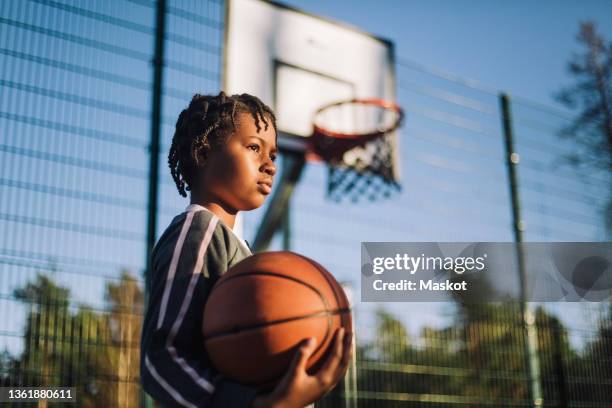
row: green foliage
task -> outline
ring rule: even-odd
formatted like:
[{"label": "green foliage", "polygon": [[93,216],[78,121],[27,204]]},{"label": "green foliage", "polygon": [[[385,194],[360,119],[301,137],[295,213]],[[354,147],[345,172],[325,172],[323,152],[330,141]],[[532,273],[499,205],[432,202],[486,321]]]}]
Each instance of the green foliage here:
[{"label": "green foliage", "polygon": [[607,43],[597,31],[595,24],[591,22],[585,22],[580,25],[580,30],[576,38],[582,47],[582,53],[574,54],[568,65],[568,71],[575,77],[575,82],[572,86],[566,87],[556,94],[556,99],[570,109],[579,110],[579,114],[570,125],[563,129],[562,136],[576,139],[582,149],[576,152],[570,159],[575,165],[584,165],[594,168],[600,168],[612,171],[612,43]]},{"label": "green foliage", "polygon": [[[488,303],[478,304],[457,302],[453,324],[442,328],[424,328],[418,336],[411,337],[399,319],[384,310],[377,310],[376,336],[373,340],[359,345],[357,351],[357,389],[360,407],[448,406],[458,404],[470,406],[505,406],[528,405],[528,385],[524,335],[519,303]],[[609,316],[603,318],[598,337],[586,347],[586,352],[579,353],[571,347],[568,332],[558,318],[539,307],[536,314],[538,352],[541,364],[541,380],[545,406],[558,406],[559,398],[581,402],[602,401],[602,391],[611,385],[612,364],[612,324]],[[593,376],[595,368],[608,377]]]},{"label": "green foliage", "polygon": [[[577,111],[577,116],[560,133],[560,137],[573,139],[577,142],[575,151],[570,155],[566,157],[567,161],[576,168],[588,172],[603,172],[606,177],[612,170],[612,42],[608,42],[598,33],[594,23],[588,21],[581,24],[579,33],[576,38],[582,48],[582,52],[574,54],[568,64],[568,71],[575,79],[575,83],[560,90],[555,96],[558,101],[570,109]],[[612,186],[607,190],[608,200],[603,210],[603,217],[607,232],[612,238]]]},{"label": "green foliage", "polygon": [[34,281],[14,291],[14,296],[30,306],[24,334],[24,351],[19,358],[12,358],[6,354],[0,360],[2,372],[6,373],[2,380],[2,386],[77,386],[78,405],[83,407],[106,406],[136,407],[139,402],[139,340],[142,316],[143,294],[134,278],[124,271],[118,282],[108,282],[106,289],[107,310],[95,310],[85,305],[71,305],[70,291],[56,284],[47,276],[39,274]]},{"label": "green foliage", "polygon": [[[456,298],[453,322],[442,328],[423,328],[418,335],[411,335],[398,317],[382,309],[376,311],[375,336],[369,341],[359,343],[357,350],[357,390],[360,407],[422,406],[439,407],[459,404],[463,406],[494,406],[527,405],[527,372],[519,304],[508,303],[468,303]],[[105,298],[108,306],[102,311],[70,303],[70,291],[58,285],[42,274],[13,294],[30,307],[24,332],[24,353],[18,358],[13,358],[7,353],[0,354],[0,369],[2,385],[41,386],[76,386],[80,407],[109,406],[133,407],[139,405],[139,339],[143,301],[143,295],[136,281],[125,271],[119,280],[107,284]],[[572,348],[567,330],[557,318],[540,307],[536,313],[542,388],[546,406],[556,406],[563,395],[570,401],[590,402],[604,401],[612,383],[612,310],[602,319],[595,338],[579,351]]]}]

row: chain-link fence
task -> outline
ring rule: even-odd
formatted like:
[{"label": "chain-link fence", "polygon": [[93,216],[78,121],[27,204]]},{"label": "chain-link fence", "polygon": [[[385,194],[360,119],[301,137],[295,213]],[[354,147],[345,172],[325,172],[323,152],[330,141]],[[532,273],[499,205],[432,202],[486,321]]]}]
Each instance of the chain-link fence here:
[{"label": "chain-link fence", "polygon": [[[33,0],[0,2],[0,230],[0,379],[3,385],[37,386],[68,385],[78,387],[79,406],[135,406],[142,403],[139,382],[139,344],[144,294],[143,270],[146,266],[150,150],[153,126],[156,1],[136,0],[108,2]],[[319,260],[341,280],[357,289],[360,241],[509,241],[513,239],[510,197],[498,92],[400,58],[397,67],[399,103],[407,110],[406,125],[401,131],[402,192],[388,201],[342,205],[325,201],[325,167],[307,166],[291,202],[291,236],[283,241],[296,251]],[[321,402],[320,406],[529,406],[532,382],[525,352],[525,332],[518,304],[470,306],[456,303],[379,305],[355,302],[357,352],[354,366],[341,387]],[[514,98],[512,103],[515,144],[519,157],[518,177],[525,241],[602,241],[607,239],[603,221],[609,198],[610,175],[603,171],[579,172],[565,160],[574,143],[557,135],[572,118],[553,109]],[[194,92],[211,93],[220,89],[223,50],[224,4],[220,1],[167,1],[161,95],[159,173],[156,237],[187,204],[178,194],[165,164],[176,117]],[[608,406],[612,389],[612,324],[608,304],[534,304],[537,333],[538,381],[545,406]],[[245,238],[254,238],[264,208],[244,216]],[[277,236],[272,248],[282,247],[282,236]]]}]

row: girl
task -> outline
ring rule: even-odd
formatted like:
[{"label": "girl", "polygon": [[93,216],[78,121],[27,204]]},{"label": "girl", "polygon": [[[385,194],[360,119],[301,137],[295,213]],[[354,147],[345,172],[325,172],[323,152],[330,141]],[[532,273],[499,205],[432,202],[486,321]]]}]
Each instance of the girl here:
[{"label": "girl", "polygon": [[256,97],[247,94],[227,96],[222,91],[218,96],[195,95],[190,104],[179,116],[168,159],[170,170],[179,192],[185,198],[190,190],[190,203],[185,212],[176,216],[160,238],[152,252],[151,289],[141,340],[141,382],[146,392],[163,405],[194,407],[303,407],[319,399],[343,377],[350,359],[350,334],[345,335],[341,328],[335,335],[332,353],[319,371],[311,375],[305,371],[308,358],[316,348],[315,338],[307,339],[300,344],[288,371],[273,391],[263,394],[256,389],[233,382],[216,373],[205,350],[201,331],[204,306],[214,282],[230,267],[251,254],[250,248],[232,232],[238,212],[259,208],[271,191],[276,170],[276,128],[274,112]]}]

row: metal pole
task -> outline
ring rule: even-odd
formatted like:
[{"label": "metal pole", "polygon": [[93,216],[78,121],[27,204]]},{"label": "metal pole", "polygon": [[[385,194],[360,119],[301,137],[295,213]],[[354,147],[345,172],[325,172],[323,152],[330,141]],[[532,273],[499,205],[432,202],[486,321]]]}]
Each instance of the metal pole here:
[{"label": "metal pole", "polygon": [[149,273],[151,262],[150,255],[155,243],[158,200],[158,190],[159,176],[158,171],[159,163],[162,96],[163,72],[163,64],[165,21],[165,16],[166,0],[158,0],[157,5],[157,10],[155,44],[155,53],[153,58],[154,72],[151,117],[150,163],[149,172],[148,219],[146,251],[146,267],[145,271],[146,293],[149,294],[150,284],[150,278]]},{"label": "metal pole", "polygon": [[535,323],[535,314],[528,300],[528,292],[525,265],[524,251],[522,246],[523,238],[524,223],[521,218],[520,209],[520,202],[517,172],[516,168],[520,160],[519,155],[515,152],[514,145],[510,101],[510,97],[504,93],[499,94],[502,117],[502,121],[505,143],[506,162],[509,178],[510,195],[511,199],[514,239],[517,246],[517,257],[520,286],[522,323],[525,330],[525,346],[526,362],[528,370],[529,387],[529,395],[532,406],[537,407],[542,406],[543,402],[540,381],[540,371],[537,342],[537,329]]},{"label": "metal pole", "polygon": [[[146,265],[144,273],[145,289],[145,308],[147,307],[151,283],[151,253],[155,243],[156,235],[156,228],[158,201],[158,191],[159,175],[158,173],[160,146],[163,74],[164,56],[165,19],[166,15],[166,0],[158,0],[156,11],[156,23],[154,56],[152,62],[154,71],[152,89],[151,126],[150,147],[149,185],[148,204],[148,219],[146,245]],[[153,406],[151,398],[141,389],[141,404],[148,408]]]},{"label": "metal pole", "polygon": [[291,249],[291,221],[290,210],[291,208],[290,203],[288,200],[285,212],[283,216],[283,223],[282,227],[283,237],[283,250],[288,251]]},{"label": "metal pole", "polygon": [[568,404],[568,396],[566,384],[566,378],[563,360],[563,342],[561,324],[558,320],[552,320],[552,332],[553,336],[552,341],[554,350],[555,372],[556,370],[558,398],[559,399],[558,408],[567,408]]},{"label": "metal pole", "polygon": [[[290,234],[288,223],[289,221],[286,213],[288,209],[290,198],[297,183],[300,177],[305,164],[305,159],[303,153],[295,153],[287,152],[282,155],[283,164],[282,171],[278,182],[278,186],[274,193],[263,217],[253,243],[253,248],[254,252],[259,252],[267,249],[275,233],[285,224],[287,234]],[[288,235],[284,235],[283,245],[287,246],[290,245]]]},{"label": "metal pole", "polygon": [[358,405],[357,373],[356,363],[357,359],[357,352],[356,331],[355,326],[356,324],[354,302],[354,292],[351,284],[345,281],[342,286],[347,296],[351,311],[351,320],[353,323],[353,334],[351,342],[352,354],[349,368],[344,379],[344,404],[345,408],[357,408]]}]

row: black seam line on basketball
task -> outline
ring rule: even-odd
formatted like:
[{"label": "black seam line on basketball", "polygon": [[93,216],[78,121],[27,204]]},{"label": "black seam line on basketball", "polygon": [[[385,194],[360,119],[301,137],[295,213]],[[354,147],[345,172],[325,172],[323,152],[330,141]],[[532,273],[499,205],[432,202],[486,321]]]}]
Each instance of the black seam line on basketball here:
[{"label": "black seam line on basketball", "polygon": [[[329,272],[328,272],[319,264],[315,261],[312,261],[316,268],[320,271],[324,278],[328,283],[334,295],[335,299],[337,305],[340,305],[340,300],[338,295],[334,289],[334,284],[330,281],[329,276],[327,276]],[[298,254],[295,255],[299,256],[308,261],[310,261],[310,260],[302,255]],[[341,300],[343,301],[346,300],[348,305],[348,301],[346,298]]]},{"label": "black seam line on basketball", "polygon": [[[340,300],[337,293],[336,294],[335,286],[328,276],[329,272],[326,271],[317,261],[311,260],[304,256],[299,254],[295,254],[300,257],[306,261],[313,264],[319,271],[325,280],[327,281],[328,285],[332,291],[334,297],[336,302],[336,305],[340,305]],[[331,336],[331,324],[332,326],[331,316],[328,316],[328,324],[326,332],[321,344],[325,344],[329,336]],[[340,325],[342,326],[343,323],[341,318]],[[349,305],[348,300],[345,304]],[[316,352],[319,348],[318,346]]]},{"label": "black seam line on basketball", "polygon": [[[241,276],[250,276],[255,275],[272,276],[277,278],[290,280],[301,284],[313,290],[319,297],[322,302],[326,312],[330,311],[329,303],[328,302],[319,289],[300,279],[272,272],[263,272],[260,271],[256,272],[244,272],[231,276],[220,282],[218,280],[217,285],[220,286],[226,282]],[[313,353],[317,353],[326,342],[331,335],[331,327],[332,323],[331,319],[331,315],[328,314],[327,325],[325,333],[322,340],[317,345]],[[310,263],[310,260],[300,255],[300,257]],[[329,281],[324,275],[324,278],[329,286]],[[330,287],[335,297],[335,292],[330,284]],[[319,268],[315,265],[316,268],[321,272]]]},{"label": "black seam line on basketball", "polygon": [[328,308],[325,299],[320,290],[312,285],[304,281],[297,278],[284,275],[272,272],[265,272],[258,271],[254,272],[242,272],[226,278],[222,281],[218,281],[215,286],[219,287],[231,280],[240,277],[245,276],[262,275],[278,277],[278,278],[291,280],[297,282],[306,286],[317,293],[324,303],[327,310]]},{"label": "black seam line on basketball", "polygon": [[[340,315],[346,313],[350,313],[350,308],[344,308],[342,309],[338,309],[334,311],[324,311],[311,313],[307,315],[276,320],[270,322],[260,323],[252,325],[235,327],[228,331],[203,338],[206,341],[220,337],[232,335],[242,332],[256,330],[261,328],[293,321],[301,320],[318,317]],[[324,343],[323,340],[320,345]]]}]

